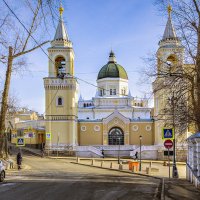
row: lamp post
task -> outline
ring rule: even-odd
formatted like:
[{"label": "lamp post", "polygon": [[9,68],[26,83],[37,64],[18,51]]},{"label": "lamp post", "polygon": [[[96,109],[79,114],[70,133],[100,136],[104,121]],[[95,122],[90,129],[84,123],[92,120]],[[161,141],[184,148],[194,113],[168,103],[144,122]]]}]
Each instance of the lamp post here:
[{"label": "lamp post", "polygon": [[118,164],[120,164],[120,136],[117,138],[119,139],[119,143],[118,156]]},{"label": "lamp post", "polygon": [[141,135],[139,136],[140,142],[140,158],[139,171],[141,172],[142,167],[141,166],[141,148],[142,140],[142,136]]},{"label": "lamp post", "polygon": [[172,176],[173,178],[177,178],[179,177],[177,168],[176,163],[176,139],[175,135],[176,137],[175,130],[175,102],[174,91],[173,94],[171,101],[172,100],[171,104],[172,102],[173,116],[173,126],[174,132],[173,147],[173,161]]}]

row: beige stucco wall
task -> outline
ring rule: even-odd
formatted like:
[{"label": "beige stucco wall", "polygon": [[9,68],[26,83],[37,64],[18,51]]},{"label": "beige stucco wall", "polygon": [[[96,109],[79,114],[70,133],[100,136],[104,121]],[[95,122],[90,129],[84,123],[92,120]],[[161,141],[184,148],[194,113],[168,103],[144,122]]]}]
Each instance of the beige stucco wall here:
[{"label": "beige stucco wall", "polygon": [[[102,123],[90,122],[79,122],[78,125],[78,129],[79,145],[85,146],[83,145],[102,145],[103,143],[103,134]],[[95,126],[99,126],[100,128],[100,130],[99,131],[95,131]],[[86,128],[86,130],[85,131],[81,130],[84,125]]]},{"label": "beige stucco wall", "polygon": [[[153,145],[154,143],[154,127],[152,122],[148,123],[149,122],[131,122],[130,125],[130,144],[133,145],[139,145],[140,142],[140,138],[139,140],[140,134],[142,137],[142,145]],[[152,128],[150,129],[152,130],[147,131],[146,128],[147,126]],[[138,130],[134,129],[135,126],[139,127],[138,128]]]},{"label": "beige stucco wall", "polygon": [[47,145],[56,144],[59,142],[59,144],[73,144],[77,143],[78,140],[77,135],[77,131],[76,127],[77,123],[76,121],[72,121],[68,120],[69,121],[47,121],[46,124],[46,133],[51,133],[51,140],[47,141],[46,142]]},{"label": "beige stucco wall", "polygon": [[[119,127],[124,132],[125,136],[125,140],[124,141],[125,145],[139,145],[139,138],[140,134],[143,138],[142,139],[142,145],[153,145],[154,143],[154,123],[152,122],[131,122],[127,124],[126,124],[121,120],[117,118],[115,118],[106,124],[94,122],[79,122],[78,125],[78,144],[82,146],[87,145],[108,145],[108,134],[111,129],[115,127]],[[96,125],[100,127],[100,131],[95,131],[94,128]],[[137,126],[138,130],[136,131],[135,132],[133,126]],[[146,127],[150,127],[150,129],[146,131]],[[83,129],[84,126],[86,130],[81,130]]]}]

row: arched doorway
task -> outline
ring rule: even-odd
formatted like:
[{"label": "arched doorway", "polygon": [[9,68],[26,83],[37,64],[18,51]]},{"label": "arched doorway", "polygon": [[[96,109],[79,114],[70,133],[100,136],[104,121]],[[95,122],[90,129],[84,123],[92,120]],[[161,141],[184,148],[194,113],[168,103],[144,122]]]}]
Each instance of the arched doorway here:
[{"label": "arched doorway", "polygon": [[111,145],[124,145],[124,135],[123,131],[119,128],[117,127],[115,127],[111,129],[108,134],[108,144]]}]

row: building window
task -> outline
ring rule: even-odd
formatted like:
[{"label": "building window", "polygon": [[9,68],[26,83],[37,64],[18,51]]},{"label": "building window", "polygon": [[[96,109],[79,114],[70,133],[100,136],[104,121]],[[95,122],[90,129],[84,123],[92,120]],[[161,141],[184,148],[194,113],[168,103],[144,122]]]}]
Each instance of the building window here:
[{"label": "building window", "polygon": [[63,106],[63,98],[62,97],[58,97],[57,100],[57,106]]},{"label": "building window", "polygon": [[105,90],[103,89],[102,88],[99,92],[101,93],[98,95],[103,96],[105,95]]},{"label": "building window", "polygon": [[123,88],[121,91],[122,95],[125,95],[125,90]]},{"label": "building window", "polygon": [[18,129],[17,132],[17,137],[23,137],[24,135],[23,130],[22,129]]},{"label": "building window", "polygon": [[112,95],[112,89],[110,89],[110,95]]},{"label": "building window", "polygon": [[113,89],[113,95],[116,95],[116,89]]}]

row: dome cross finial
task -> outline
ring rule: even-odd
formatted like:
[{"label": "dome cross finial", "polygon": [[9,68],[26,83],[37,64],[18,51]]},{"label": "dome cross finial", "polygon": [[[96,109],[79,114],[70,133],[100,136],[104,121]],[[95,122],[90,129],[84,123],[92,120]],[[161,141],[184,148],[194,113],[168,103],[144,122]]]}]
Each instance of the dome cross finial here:
[{"label": "dome cross finial", "polygon": [[168,15],[171,16],[172,8],[173,7],[169,4],[167,8],[168,12]]},{"label": "dome cross finial", "polygon": [[62,2],[60,0],[60,4],[59,11],[61,17],[64,11],[64,9],[62,5]]}]

